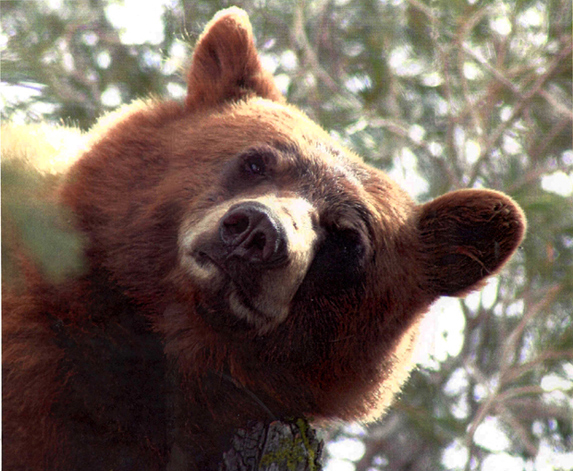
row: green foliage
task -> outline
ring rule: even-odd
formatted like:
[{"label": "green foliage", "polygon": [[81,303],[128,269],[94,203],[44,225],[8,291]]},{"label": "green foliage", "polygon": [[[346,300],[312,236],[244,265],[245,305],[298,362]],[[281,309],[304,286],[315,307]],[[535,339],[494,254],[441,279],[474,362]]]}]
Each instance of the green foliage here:
[{"label": "green foliage", "polygon": [[71,228],[72,216],[71,212],[47,198],[56,177],[43,175],[20,161],[2,161],[2,277],[5,282],[18,281],[20,276],[20,257],[24,255],[30,257],[48,279],[55,282],[60,282],[73,275],[81,273],[83,266],[83,238]]}]

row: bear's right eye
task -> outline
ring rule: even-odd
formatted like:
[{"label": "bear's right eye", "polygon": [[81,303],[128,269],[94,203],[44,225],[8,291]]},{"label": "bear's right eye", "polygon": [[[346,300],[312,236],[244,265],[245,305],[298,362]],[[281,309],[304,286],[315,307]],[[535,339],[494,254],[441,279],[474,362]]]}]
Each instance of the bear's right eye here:
[{"label": "bear's right eye", "polygon": [[329,252],[331,257],[347,269],[353,269],[359,265],[365,253],[365,248],[360,235],[358,231],[351,229],[336,229],[330,231],[324,244]]},{"label": "bear's right eye", "polygon": [[275,178],[276,175],[277,151],[269,146],[264,145],[247,149],[238,154],[231,162],[230,160],[224,171],[223,175],[225,189],[231,194],[236,194]]},{"label": "bear's right eye", "polygon": [[249,176],[266,176],[266,164],[265,160],[263,156],[259,154],[248,154],[243,159],[242,168],[245,173]]},{"label": "bear's right eye", "polygon": [[360,281],[364,275],[366,247],[359,232],[353,229],[335,228],[327,228],[327,233],[318,250],[307,274],[307,281],[320,285],[320,290],[329,294],[343,291],[355,287]]}]

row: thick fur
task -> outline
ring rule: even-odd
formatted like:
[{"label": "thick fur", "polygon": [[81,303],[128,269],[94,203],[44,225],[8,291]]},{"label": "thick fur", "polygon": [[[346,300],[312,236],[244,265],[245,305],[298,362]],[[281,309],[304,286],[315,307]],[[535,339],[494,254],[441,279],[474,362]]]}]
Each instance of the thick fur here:
[{"label": "thick fur", "polygon": [[77,217],[77,229],[86,237],[85,273],[54,284],[28,261],[26,289],[4,289],[4,470],[144,469],[149,470],[215,469],[231,432],[249,422],[304,415],[317,420],[378,418],[409,375],[419,320],[437,296],[466,294],[500,269],[520,244],[526,224],[520,208],[507,196],[490,190],[462,190],[419,206],[381,171],[367,166],[294,107],[285,104],[271,77],[261,68],[246,13],[234,8],[219,13],[208,25],[196,48],[188,77],[189,93],[184,103],[147,101],[134,104],[97,126],[88,145],[65,176],[58,197]]}]

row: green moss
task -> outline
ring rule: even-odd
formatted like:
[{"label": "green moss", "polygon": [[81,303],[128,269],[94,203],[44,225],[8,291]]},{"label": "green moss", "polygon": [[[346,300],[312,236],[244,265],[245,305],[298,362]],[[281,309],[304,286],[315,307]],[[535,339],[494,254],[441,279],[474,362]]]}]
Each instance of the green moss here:
[{"label": "green moss", "polygon": [[266,454],[262,456],[260,464],[263,466],[267,466],[273,463],[285,463],[288,469],[294,471],[302,463],[308,466],[311,471],[317,471],[316,460],[316,452],[312,445],[309,435],[309,431],[312,431],[306,419],[299,418],[291,426],[296,427],[296,432],[294,440],[287,439],[283,439],[280,444],[280,450],[276,452]]}]

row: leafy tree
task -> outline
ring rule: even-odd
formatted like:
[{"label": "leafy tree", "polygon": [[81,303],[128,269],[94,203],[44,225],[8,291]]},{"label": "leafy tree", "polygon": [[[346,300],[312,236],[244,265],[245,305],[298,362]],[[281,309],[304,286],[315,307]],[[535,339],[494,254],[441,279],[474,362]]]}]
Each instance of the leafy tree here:
[{"label": "leafy tree", "polygon": [[[444,343],[440,325],[459,323],[458,333],[447,329],[449,353],[426,351],[422,368],[417,370],[393,410],[382,421],[366,426],[348,426],[327,432],[331,457],[326,469],[336,469],[344,461],[337,450],[344,444],[355,445],[347,469],[412,470],[570,469],[565,460],[573,454],[573,228],[572,71],[571,2],[567,0],[334,0],[283,2],[276,0],[236,1],[249,12],[266,65],[273,71],[286,95],[374,165],[389,171],[422,202],[454,188],[483,186],[507,192],[524,208],[529,222],[528,236],[517,258],[481,292],[432,311],[426,328],[436,330],[436,344]],[[123,32],[114,22],[114,14],[123,3],[109,0],[2,1],[2,57],[3,117],[19,121],[65,121],[87,129],[99,116],[113,106],[151,93],[179,97],[184,93],[184,62],[204,23],[228,2],[163,0],[162,34],[150,41],[133,41],[125,33],[139,24],[135,17]]]}]

